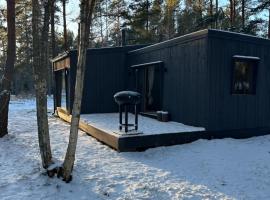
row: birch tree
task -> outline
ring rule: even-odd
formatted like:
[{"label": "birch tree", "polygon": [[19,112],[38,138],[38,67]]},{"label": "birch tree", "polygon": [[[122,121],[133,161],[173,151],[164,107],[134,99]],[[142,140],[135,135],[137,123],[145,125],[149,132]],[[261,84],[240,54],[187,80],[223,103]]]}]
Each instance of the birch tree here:
[{"label": "birch tree", "polygon": [[16,52],[16,46],[15,25],[15,0],[7,0],[7,22],[8,38],[7,57],[4,70],[4,73],[1,79],[0,84],[0,137],[2,137],[8,133],[8,117],[9,105],[11,90],[11,84],[13,76],[14,71],[14,67]]},{"label": "birch tree", "polygon": [[81,105],[82,96],[85,70],[86,58],[86,53],[89,42],[89,35],[92,18],[93,11],[95,3],[95,0],[81,0],[80,9],[80,22],[78,36],[78,57],[76,77],[75,94],[72,112],[71,126],[70,131],[69,142],[61,174],[64,181],[69,182],[72,178],[71,174],[73,169],[78,136],[78,129],[80,117]]}]

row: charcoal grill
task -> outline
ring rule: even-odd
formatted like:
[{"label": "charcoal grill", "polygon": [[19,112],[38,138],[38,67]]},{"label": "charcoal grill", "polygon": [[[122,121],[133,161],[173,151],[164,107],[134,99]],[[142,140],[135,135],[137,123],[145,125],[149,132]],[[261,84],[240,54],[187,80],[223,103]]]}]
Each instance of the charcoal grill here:
[{"label": "charcoal grill", "polygon": [[[129,129],[128,127],[134,127],[136,131],[137,129],[138,131],[138,114],[137,105],[140,103],[141,99],[141,94],[137,92],[131,91],[123,91],[116,93],[114,96],[115,102],[118,104],[119,108],[119,130],[121,131],[123,127],[126,133],[130,130]],[[130,107],[134,107],[135,121],[135,123],[133,124],[129,124],[128,121],[128,108]],[[124,109],[125,115],[125,123],[122,123],[122,113]]]}]

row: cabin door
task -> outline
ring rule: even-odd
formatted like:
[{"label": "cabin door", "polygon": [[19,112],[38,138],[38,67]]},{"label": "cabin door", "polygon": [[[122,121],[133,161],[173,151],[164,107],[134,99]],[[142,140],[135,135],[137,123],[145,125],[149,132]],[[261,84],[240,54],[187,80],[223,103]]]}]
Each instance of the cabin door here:
[{"label": "cabin door", "polygon": [[158,64],[146,65],[145,66],[141,65],[137,68],[135,69],[136,91],[137,91],[142,94],[142,98],[141,109],[142,113],[155,114],[157,111],[162,109],[162,89],[163,69],[159,62]]}]

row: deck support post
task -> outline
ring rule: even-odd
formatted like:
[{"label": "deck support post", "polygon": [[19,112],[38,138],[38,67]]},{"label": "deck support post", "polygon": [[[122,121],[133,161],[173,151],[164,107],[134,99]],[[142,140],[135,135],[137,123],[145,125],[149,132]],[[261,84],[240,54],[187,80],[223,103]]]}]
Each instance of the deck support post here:
[{"label": "deck support post", "polygon": [[119,130],[122,130],[122,107],[123,106],[119,105]]},{"label": "deck support post", "polygon": [[135,111],[134,115],[135,113],[135,130],[138,130],[138,116],[137,109],[137,105],[135,105],[135,109],[134,107]]},{"label": "deck support post", "polygon": [[125,132],[128,132],[128,107],[129,106],[125,105]]}]

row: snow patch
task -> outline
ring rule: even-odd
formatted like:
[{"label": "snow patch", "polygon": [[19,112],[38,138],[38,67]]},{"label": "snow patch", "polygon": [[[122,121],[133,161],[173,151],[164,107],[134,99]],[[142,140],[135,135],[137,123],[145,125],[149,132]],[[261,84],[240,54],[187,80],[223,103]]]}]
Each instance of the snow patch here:
[{"label": "snow patch", "polygon": [[[76,199],[80,200],[93,199],[111,199],[115,200],[130,199],[176,200],[180,199],[243,199],[248,200],[261,199],[270,200],[270,192],[269,188],[270,182],[269,176],[270,172],[270,135],[242,140],[229,139],[215,140],[201,140],[188,144],[150,149],[144,152],[133,152],[119,153],[102,144],[80,131],[79,136],[72,182],[68,184],[56,178],[48,178],[41,167],[37,133],[35,109],[35,100],[15,100],[11,102],[9,118],[9,134],[0,140],[0,199],[7,200],[63,199],[67,200]],[[49,115],[51,141],[53,156],[63,161],[67,146],[69,134],[69,125],[62,121]],[[49,100],[49,111],[52,111],[52,100]]]}]

